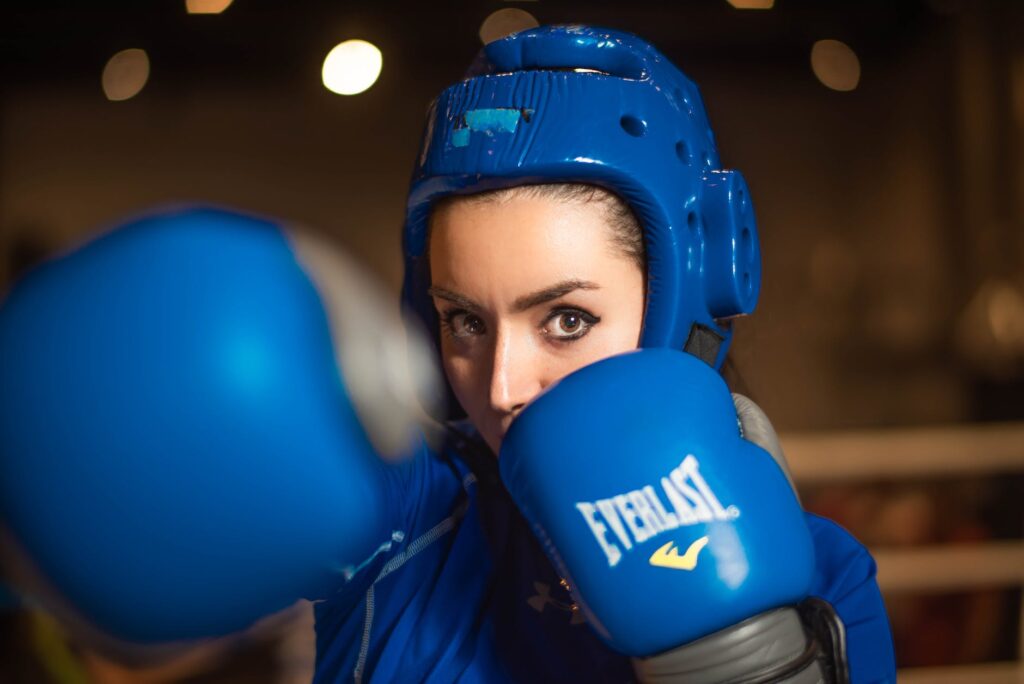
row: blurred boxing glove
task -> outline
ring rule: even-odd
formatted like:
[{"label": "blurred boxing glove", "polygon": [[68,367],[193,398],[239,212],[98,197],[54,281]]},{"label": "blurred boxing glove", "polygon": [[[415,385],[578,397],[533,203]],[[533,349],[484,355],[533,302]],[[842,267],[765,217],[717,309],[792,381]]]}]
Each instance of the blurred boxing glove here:
[{"label": "blurred boxing glove", "polygon": [[794,607],[808,595],[815,563],[812,541],[801,509],[782,464],[773,432],[755,405],[736,399],[754,440],[777,452],[774,456],[742,435],[733,398],[717,373],[695,357],[672,350],[646,349],[600,361],[568,376],[539,396],[513,423],[504,440],[499,461],[503,481],[571,588],[589,623],[611,647],[632,656],[672,653],[668,660],[636,661],[638,673],[645,681],[675,681],[671,675],[685,675],[685,681],[818,681],[821,671],[809,669],[817,654]]},{"label": "blurred boxing glove", "polygon": [[0,514],[10,537],[70,606],[109,633],[135,641],[182,639],[231,632],[302,597],[323,596],[374,554],[391,533],[383,514],[378,453],[397,455],[412,447],[418,410],[411,384],[431,382],[430,362],[408,362],[405,331],[391,305],[364,280],[355,265],[320,243],[268,221],[215,209],[185,209],[149,216],[125,225],[33,271],[10,292],[0,310]]}]

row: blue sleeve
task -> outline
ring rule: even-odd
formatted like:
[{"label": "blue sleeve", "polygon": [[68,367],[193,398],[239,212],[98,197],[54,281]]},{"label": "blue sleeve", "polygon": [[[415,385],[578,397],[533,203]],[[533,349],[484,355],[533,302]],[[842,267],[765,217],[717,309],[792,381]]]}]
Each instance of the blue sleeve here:
[{"label": "blue sleeve", "polygon": [[[432,526],[449,515],[462,490],[460,476],[448,462],[424,440],[414,457],[398,464],[381,463],[379,490],[383,505],[377,511],[384,517],[380,542],[370,556],[354,567],[345,568],[331,592],[314,598],[327,599],[328,604],[320,607],[335,612],[346,612],[363,597],[367,589],[376,579],[388,562],[404,553],[411,542]],[[378,524],[383,521],[355,521],[351,524]]]},{"label": "blue sleeve", "polygon": [[806,517],[815,545],[816,565],[811,594],[829,601],[845,624],[851,683],[896,682],[893,640],[884,603],[875,578],[876,564],[869,552],[847,531],[832,521],[807,512]]},{"label": "blue sleeve", "polygon": [[[419,585],[429,579],[443,549],[445,539],[446,524],[456,519],[466,504],[464,482],[471,475],[461,466],[424,444],[414,458],[399,465],[382,465],[382,493],[386,497],[387,529],[391,532],[374,554],[315,604],[317,656],[316,682],[351,681],[352,673],[366,666],[372,671],[382,656],[382,650],[392,641],[388,635],[408,606],[415,616],[424,604],[411,603]],[[428,591],[435,601],[444,600]],[[376,635],[371,642],[370,624]],[[388,576],[385,584],[377,581]],[[434,638],[428,634],[425,638],[428,642]],[[411,624],[420,625],[415,618]]]}]

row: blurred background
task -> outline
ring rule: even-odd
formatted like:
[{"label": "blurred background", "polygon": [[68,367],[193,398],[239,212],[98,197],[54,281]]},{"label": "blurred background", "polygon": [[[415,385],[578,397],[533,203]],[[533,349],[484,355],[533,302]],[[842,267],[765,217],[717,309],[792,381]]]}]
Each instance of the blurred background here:
[{"label": "blurred background", "polygon": [[[893,626],[902,682],[1024,682],[1021,589],[1024,578],[1024,43],[1024,3],[1007,0],[848,0],[529,1],[465,0],[451,2],[180,0],[176,2],[38,2],[10,5],[0,18],[0,283],[9,283],[32,264],[150,206],[185,201],[226,204],[303,223],[337,240],[397,291],[400,278],[399,238],[407,182],[427,105],[441,88],[458,78],[483,42],[538,23],[589,23],[633,31],[652,41],[701,86],[725,165],[743,170],[756,203],[764,257],[764,286],[757,316],[739,323],[733,358],[742,388],[758,401],[779,427],[806,507],[835,518],[874,551]],[[312,669],[312,631],[308,604],[209,650],[153,668],[114,662],[79,645],[51,620],[11,594],[0,596],[0,682],[308,682]]]}]

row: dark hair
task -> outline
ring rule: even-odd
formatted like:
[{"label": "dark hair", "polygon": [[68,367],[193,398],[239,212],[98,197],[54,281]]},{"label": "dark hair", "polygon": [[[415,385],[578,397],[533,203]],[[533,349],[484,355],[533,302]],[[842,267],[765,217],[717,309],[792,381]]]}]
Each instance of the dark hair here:
[{"label": "dark hair", "polygon": [[646,280],[647,266],[643,230],[639,221],[627,203],[614,193],[599,186],[581,183],[549,183],[545,184],[528,184],[464,195],[450,195],[436,202],[433,207],[433,213],[456,201],[501,203],[517,198],[542,198],[568,202],[595,203],[603,209],[610,228],[614,244],[637,265]]}]

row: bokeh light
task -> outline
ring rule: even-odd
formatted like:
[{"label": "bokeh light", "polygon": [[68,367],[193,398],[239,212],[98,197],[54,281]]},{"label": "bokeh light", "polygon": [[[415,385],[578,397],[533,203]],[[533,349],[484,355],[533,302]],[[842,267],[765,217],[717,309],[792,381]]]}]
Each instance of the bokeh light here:
[{"label": "bokeh light", "polygon": [[102,75],[102,88],[108,100],[115,101],[122,101],[132,98],[140,92],[148,81],[150,70],[150,62],[147,54],[143,49],[131,48],[120,51],[112,56],[105,65]]},{"label": "bokeh light", "polygon": [[189,14],[219,14],[225,11],[231,5],[233,0],[186,0],[186,9]]},{"label": "bokeh light", "polygon": [[815,42],[811,51],[811,64],[813,72],[822,84],[831,89],[839,91],[853,91],[857,86],[860,79],[861,69],[859,60],[855,52],[846,44],[837,40],[827,39]]},{"label": "bokeh light", "polygon": [[747,9],[764,10],[773,8],[774,4],[774,0],[727,0],[730,5],[737,9]]},{"label": "bokeh light", "polygon": [[382,65],[382,52],[374,45],[366,41],[354,39],[345,41],[334,47],[325,58],[322,69],[322,80],[325,87],[332,92],[343,95],[354,95],[365,91],[375,83],[381,73]]},{"label": "bokeh light", "polygon": [[539,26],[537,19],[530,13],[520,9],[512,8],[498,10],[490,14],[481,25],[479,32],[479,36],[484,45],[519,31]]},{"label": "bokeh light", "polygon": [[956,328],[956,342],[959,352],[979,372],[991,378],[1007,379],[1024,371],[1024,281],[990,276],[980,285],[959,317]]}]

